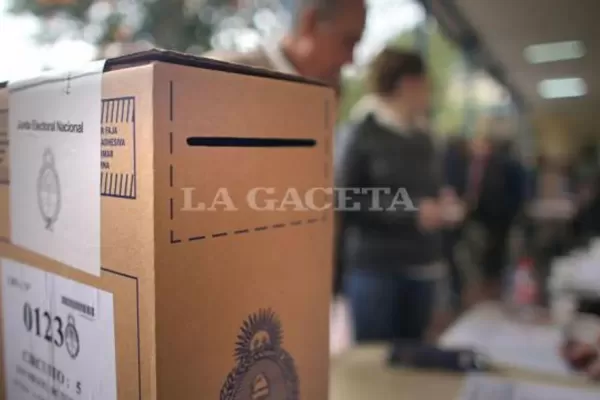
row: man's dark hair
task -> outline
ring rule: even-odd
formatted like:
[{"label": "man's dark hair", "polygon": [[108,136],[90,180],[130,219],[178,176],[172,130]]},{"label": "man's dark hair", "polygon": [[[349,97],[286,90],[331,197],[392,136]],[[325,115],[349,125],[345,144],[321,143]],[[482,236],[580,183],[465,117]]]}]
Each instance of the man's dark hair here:
[{"label": "man's dark hair", "polygon": [[370,80],[371,90],[376,94],[387,96],[393,94],[396,89],[403,79],[407,77],[415,77],[424,76],[427,72],[425,64],[421,56],[417,52],[392,48],[386,48],[375,58],[371,66],[370,75]]}]

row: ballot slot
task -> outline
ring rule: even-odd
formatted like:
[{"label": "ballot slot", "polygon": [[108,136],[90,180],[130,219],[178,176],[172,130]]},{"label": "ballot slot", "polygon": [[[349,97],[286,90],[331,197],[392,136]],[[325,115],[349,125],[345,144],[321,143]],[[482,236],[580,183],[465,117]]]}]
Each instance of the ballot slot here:
[{"label": "ballot slot", "polygon": [[229,147],[252,148],[309,148],[317,146],[317,141],[313,139],[293,138],[271,138],[249,137],[188,137],[187,142],[188,146],[195,147]]}]

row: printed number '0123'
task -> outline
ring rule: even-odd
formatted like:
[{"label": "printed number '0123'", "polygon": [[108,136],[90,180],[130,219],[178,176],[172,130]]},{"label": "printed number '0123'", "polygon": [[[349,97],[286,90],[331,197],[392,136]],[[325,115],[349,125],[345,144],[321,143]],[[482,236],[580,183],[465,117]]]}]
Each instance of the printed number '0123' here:
[{"label": "printed number '0123'", "polygon": [[60,348],[64,345],[65,341],[64,332],[64,322],[60,316],[52,316],[49,311],[41,310],[38,306],[34,309],[29,303],[25,303],[23,309],[23,318],[25,327],[27,331],[41,338],[42,338]]}]

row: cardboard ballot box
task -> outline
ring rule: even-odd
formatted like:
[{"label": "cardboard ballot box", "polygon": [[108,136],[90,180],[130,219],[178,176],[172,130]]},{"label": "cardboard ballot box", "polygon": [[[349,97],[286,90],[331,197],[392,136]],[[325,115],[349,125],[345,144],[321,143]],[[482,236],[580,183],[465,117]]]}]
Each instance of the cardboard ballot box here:
[{"label": "cardboard ballot box", "polygon": [[[328,387],[328,331],[332,265],[332,217],[326,188],[332,186],[331,144],[334,92],[321,85],[293,77],[162,51],[155,50],[107,60],[101,78],[101,207],[101,269],[97,275],[15,244],[13,205],[9,206],[12,181],[6,147],[0,148],[0,236],[2,323],[1,400],[58,399],[147,400],[250,399],[327,399]],[[62,174],[78,169],[78,165],[60,166],[61,158],[44,151],[44,157],[30,161],[41,173],[37,184],[40,212],[31,217],[31,224],[55,233],[61,230],[61,215],[72,205],[58,194],[58,184],[49,195],[52,167]],[[76,120],[51,122],[42,119],[15,122],[21,129],[76,134],[86,128]],[[6,88],[0,91],[0,144],[5,140],[7,132],[9,95]],[[65,94],[69,94],[70,77],[64,78]]]}]

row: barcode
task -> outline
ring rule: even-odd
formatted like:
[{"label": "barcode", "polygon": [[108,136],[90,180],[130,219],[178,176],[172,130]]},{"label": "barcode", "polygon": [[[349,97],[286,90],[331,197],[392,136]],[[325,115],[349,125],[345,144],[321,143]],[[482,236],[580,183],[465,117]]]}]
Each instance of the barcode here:
[{"label": "barcode", "polygon": [[86,305],[81,303],[77,301],[63,296],[62,299],[62,304],[75,310],[91,317],[95,317],[95,309],[91,306]]}]

